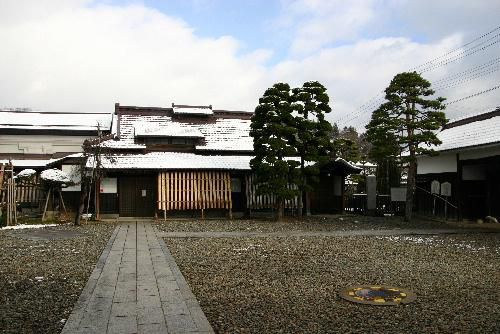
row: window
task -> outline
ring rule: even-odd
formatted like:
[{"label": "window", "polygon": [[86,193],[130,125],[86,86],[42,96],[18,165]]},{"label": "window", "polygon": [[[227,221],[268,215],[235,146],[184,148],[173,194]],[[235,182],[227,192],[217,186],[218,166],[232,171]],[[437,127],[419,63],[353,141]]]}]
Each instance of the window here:
[{"label": "window", "polygon": [[142,144],[151,145],[196,145],[199,139],[195,138],[191,138],[171,137],[141,137],[143,138],[138,138],[138,142]]}]

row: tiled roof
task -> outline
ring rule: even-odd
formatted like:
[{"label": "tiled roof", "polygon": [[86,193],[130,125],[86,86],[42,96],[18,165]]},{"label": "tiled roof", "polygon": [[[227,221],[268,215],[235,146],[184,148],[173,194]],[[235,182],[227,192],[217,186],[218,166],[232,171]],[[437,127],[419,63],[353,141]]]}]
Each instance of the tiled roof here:
[{"label": "tiled roof", "polygon": [[499,115],[488,118],[454,126],[450,128],[446,128],[437,134],[437,136],[443,143],[433,149],[440,151],[452,150],[462,148],[478,146],[496,143],[500,143],[500,113]]},{"label": "tiled roof", "polygon": [[227,118],[215,115],[209,118],[195,121],[190,118],[184,118],[180,117],[174,119],[166,114],[156,114],[152,115],[142,114],[129,114],[125,113],[120,116],[120,144],[116,143],[112,145],[121,145],[120,148],[125,148],[129,145],[134,146],[134,137],[137,131],[142,134],[145,128],[157,129],[161,132],[168,133],[197,133],[204,137],[204,144],[196,146],[196,150],[203,151],[211,150],[221,151],[249,152],[253,151],[253,141],[249,134],[251,121],[249,119],[235,118]]},{"label": "tiled roof", "polygon": [[[115,169],[161,169],[166,170],[170,169],[174,170],[189,170],[193,169],[202,170],[250,170],[250,164],[251,156],[205,155],[197,155],[193,153],[163,152],[152,152],[144,154],[121,154],[113,155],[113,159],[103,158],[102,161],[104,168]],[[92,167],[92,161],[90,158],[87,165]]]},{"label": "tiled roof", "polygon": [[135,136],[148,137],[172,137],[195,138],[203,138],[204,136],[200,131],[197,126],[192,125],[188,124],[181,124],[170,122],[157,126],[150,127],[152,126],[146,122],[141,123],[136,123],[134,127],[135,131]]},{"label": "tiled roof", "polygon": [[201,145],[196,147],[197,150],[208,150],[223,151],[227,150],[234,151],[253,151],[253,138],[249,135],[251,120],[235,119],[230,119],[218,118],[214,124],[201,124],[199,127],[200,132],[204,134],[205,138],[205,145]]}]

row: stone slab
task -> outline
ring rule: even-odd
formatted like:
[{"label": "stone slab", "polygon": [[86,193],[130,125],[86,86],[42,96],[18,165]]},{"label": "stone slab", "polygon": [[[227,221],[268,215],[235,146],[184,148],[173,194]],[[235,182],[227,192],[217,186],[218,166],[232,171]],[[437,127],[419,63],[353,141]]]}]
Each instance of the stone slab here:
[{"label": "stone slab", "polygon": [[149,222],[128,222],[118,226],[113,233],[62,332],[63,334],[76,333],[213,333],[212,329],[164,242],[157,235]]}]

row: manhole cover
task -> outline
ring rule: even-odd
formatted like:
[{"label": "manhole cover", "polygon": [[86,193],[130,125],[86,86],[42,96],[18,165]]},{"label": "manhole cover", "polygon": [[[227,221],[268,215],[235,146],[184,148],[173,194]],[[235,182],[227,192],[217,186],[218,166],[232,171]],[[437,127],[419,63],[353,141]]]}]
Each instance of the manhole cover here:
[{"label": "manhole cover", "polygon": [[349,301],[357,303],[373,305],[395,305],[406,304],[412,302],[416,299],[416,295],[412,292],[408,290],[396,287],[382,286],[353,286],[340,290],[340,296]]}]

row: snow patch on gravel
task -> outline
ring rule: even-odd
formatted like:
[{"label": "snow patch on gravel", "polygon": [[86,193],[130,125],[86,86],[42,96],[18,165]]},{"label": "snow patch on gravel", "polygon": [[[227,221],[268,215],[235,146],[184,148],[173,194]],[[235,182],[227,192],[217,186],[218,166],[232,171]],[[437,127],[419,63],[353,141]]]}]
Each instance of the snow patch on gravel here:
[{"label": "snow patch on gravel", "polygon": [[252,250],[254,250],[258,248],[262,248],[263,247],[259,244],[257,244],[255,245],[251,244],[246,247],[239,248],[235,248],[232,250],[239,254]]},{"label": "snow patch on gravel", "polygon": [[382,240],[387,240],[393,242],[409,242],[417,244],[421,244],[431,246],[451,246],[455,247],[459,249],[466,250],[474,252],[483,251],[488,248],[484,246],[478,246],[468,242],[452,240],[445,240],[441,238],[432,236],[428,237],[416,236],[388,236],[386,237],[377,237],[377,239]]},{"label": "snow patch on gravel", "polygon": [[34,225],[19,224],[21,225],[9,226],[1,228],[0,229],[1,230],[9,230],[28,229],[35,229],[40,228],[58,226],[55,224],[32,224]]}]

